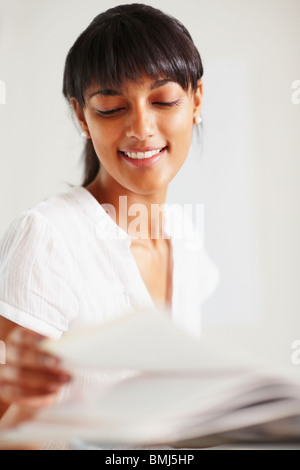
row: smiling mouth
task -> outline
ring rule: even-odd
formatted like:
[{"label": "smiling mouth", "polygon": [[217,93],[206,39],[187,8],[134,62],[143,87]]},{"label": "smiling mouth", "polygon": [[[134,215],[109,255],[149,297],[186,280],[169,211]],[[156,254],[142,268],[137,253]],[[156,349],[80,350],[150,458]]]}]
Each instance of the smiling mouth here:
[{"label": "smiling mouth", "polygon": [[163,148],[150,151],[142,152],[125,152],[121,151],[119,152],[123,154],[126,156],[132,159],[139,159],[139,160],[151,158],[156,155],[158,155],[168,147],[163,147]]}]

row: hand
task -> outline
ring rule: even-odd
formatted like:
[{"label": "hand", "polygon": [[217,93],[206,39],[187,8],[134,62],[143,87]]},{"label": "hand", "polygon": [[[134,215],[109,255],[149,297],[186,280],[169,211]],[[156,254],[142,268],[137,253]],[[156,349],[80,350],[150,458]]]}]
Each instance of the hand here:
[{"label": "hand", "polygon": [[17,405],[19,409],[24,407],[33,410],[38,410],[55,404],[58,395],[64,385],[68,383],[71,379],[70,375],[65,371],[60,368],[60,360],[56,357],[41,350],[39,344],[45,337],[22,327],[16,327],[8,336],[6,342],[6,365],[0,365],[0,400],[8,405]]}]

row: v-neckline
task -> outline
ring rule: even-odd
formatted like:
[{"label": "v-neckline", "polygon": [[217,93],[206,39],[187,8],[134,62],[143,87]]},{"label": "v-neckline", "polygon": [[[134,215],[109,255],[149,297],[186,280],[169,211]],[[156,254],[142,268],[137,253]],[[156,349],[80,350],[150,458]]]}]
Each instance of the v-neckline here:
[{"label": "v-neckline", "polygon": [[[165,302],[160,304],[160,305],[155,302],[142,276],[141,272],[139,268],[136,260],[131,250],[130,246],[128,247],[130,254],[130,258],[140,282],[140,286],[141,285],[152,306],[156,309],[162,308],[163,310],[167,310],[173,313],[174,285],[174,248],[171,237],[169,237],[168,261],[168,265],[167,294],[165,300]],[[170,300],[169,304],[166,300]],[[139,287],[136,288],[139,289]]]},{"label": "v-neckline", "polygon": [[[139,279],[141,287],[144,291],[150,303],[155,309],[159,308],[155,301],[153,299],[148,288],[143,279],[139,268],[131,249],[131,237],[112,219],[92,193],[86,188],[81,186],[80,189],[88,196],[94,207],[98,211],[94,212],[93,209],[88,213],[94,218],[95,222],[99,222],[99,218],[105,218],[107,223],[105,228],[115,237],[117,233],[119,237],[119,241],[122,241],[122,246],[128,250],[130,259],[132,260],[132,264],[137,274],[137,278]],[[168,268],[168,289],[172,291],[169,295],[170,299],[170,305],[168,306],[165,298],[164,306],[162,303],[161,307],[174,313],[174,241],[170,233],[166,230],[164,224],[163,231],[164,236],[166,235],[170,243],[169,245]]]}]

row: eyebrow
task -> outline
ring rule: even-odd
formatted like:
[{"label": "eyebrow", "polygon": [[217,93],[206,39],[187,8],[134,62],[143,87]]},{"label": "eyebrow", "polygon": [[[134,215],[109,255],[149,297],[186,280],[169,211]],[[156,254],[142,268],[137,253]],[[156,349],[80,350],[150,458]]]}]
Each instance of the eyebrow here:
[{"label": "eyebrow", "polygon": [[[106,96],[123,96],[123,94],[121,90],[112,89],[106,88],[98,90],[87,97],[90,99],[96,95],[101,94],[99,95]],[[150,89],[153,90],[164,86],[168,83],[170,82],[174,82],[175,81],[169,78],[165,78],[165,79],[156,80],[156,81],[152,83]]]}]

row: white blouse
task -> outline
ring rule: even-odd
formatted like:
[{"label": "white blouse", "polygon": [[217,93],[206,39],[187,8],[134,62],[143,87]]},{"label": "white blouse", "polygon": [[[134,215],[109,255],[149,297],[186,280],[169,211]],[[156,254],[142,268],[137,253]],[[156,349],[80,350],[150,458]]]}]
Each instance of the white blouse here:
[{"label": "white blouse", "polygon": [[[22,326],[54,339],[59,339],[63,333],[70,329],[97,323],[106,323],[137,307],[156,308],[142,277],[130,248],[131,238],[113,220],[87,189],[80,187],[73,187],[67,192],[56,195],[42,202],[35,207],[20,214],[10,226],[0,241],[0,315]],[[170,223],[170,211],[164,210],[165,232],[171,238],[173,257],[173,287],[171,315],[175,322],[198,337],[201,331],[200,312],[201,305],[214,290],[218,281],[218,271],[207,255],[199,238],[191,224],[184,232],[184,237],[178,235],[178,225]]]},{"label": "white blouse", "polygon": [[[87,189],[76,186],[67,192],[53,196],[17,217],[0,240],[0,315],[22,326],[57,340],[68,330],[97,323],[107,323],[132,309],[144,307],[157,309],[142,278],[131,249],[131,238],[113,220]],[[164,214],[164,234],[171,239],[173,260],[173,282],[171,316],[176,323],[199,338],[201,330],[200,313],[201,305],[214,290],[218,281],[218,271],[205,252],[203,245],[191,222],[177,204],[175,210],[166,204]],[[64,387],[58,399],[58,403],[64,403],[80,390],[85,393],[116,377],[90,370],[76,373],[76,379]],[[42,449],[70,449],[70,443],[50,441],[43,443]],[[80,441],[73,441],[71,448],[89,449],[90,446]],[[99,449],[108,448],[99,445]]]}]

